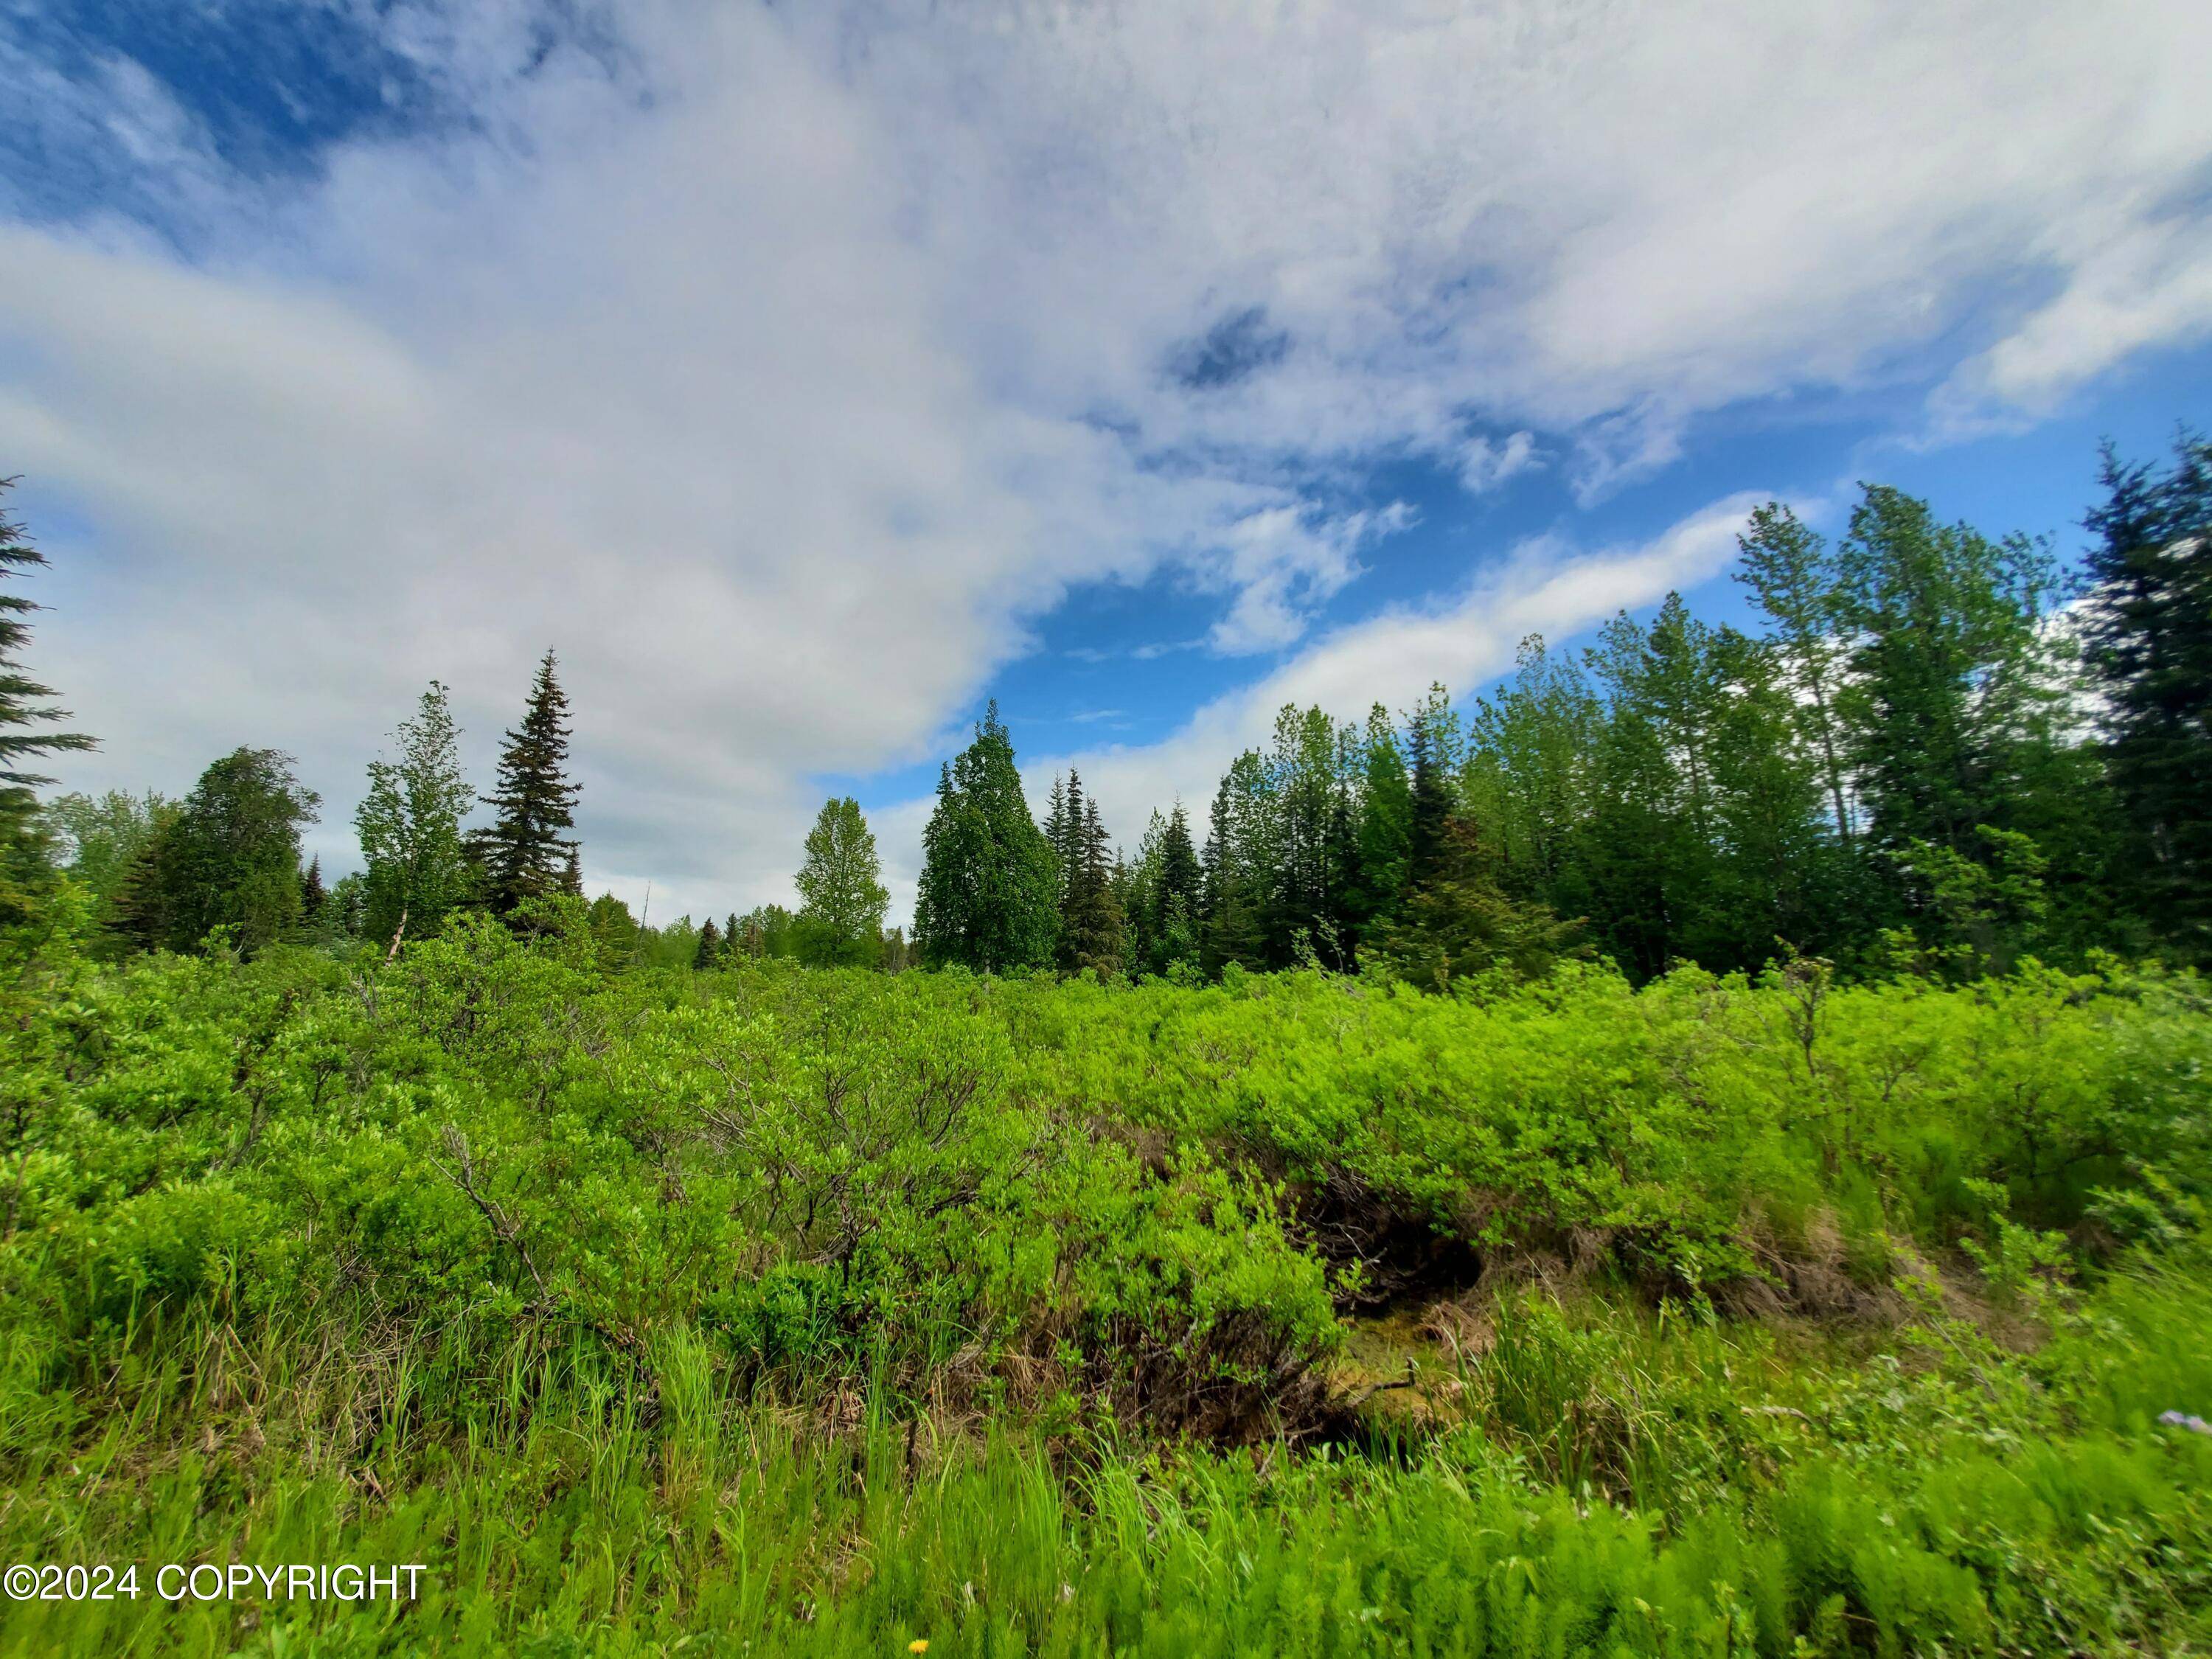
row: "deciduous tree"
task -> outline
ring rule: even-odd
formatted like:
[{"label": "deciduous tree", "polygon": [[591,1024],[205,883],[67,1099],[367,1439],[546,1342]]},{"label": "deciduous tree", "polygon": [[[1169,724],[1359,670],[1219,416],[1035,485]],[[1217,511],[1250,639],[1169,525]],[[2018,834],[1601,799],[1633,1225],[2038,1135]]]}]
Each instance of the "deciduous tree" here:
[{"label": "deciduous tree", "polygon": [[419,701],[416,712],[392,733],[396,757],[369,763],[368,792],[356,813],[356,824],[365,866],[364,926],[372,938],[389,939],[402,933],[422,938],[435,933],[447,915],[468,897],[468,872],[460,825],[476,799],[462,772],[447,688],[434,679]]},{"label": "deciduous tree", "polygon": [[883,920],[888,902],[874,838],[854,797],[826,800],[805,842],[805,860],[795,880],[803,901],[799,915],[802,952],[809,960],[825,964],[872,966],[880,954]]}]

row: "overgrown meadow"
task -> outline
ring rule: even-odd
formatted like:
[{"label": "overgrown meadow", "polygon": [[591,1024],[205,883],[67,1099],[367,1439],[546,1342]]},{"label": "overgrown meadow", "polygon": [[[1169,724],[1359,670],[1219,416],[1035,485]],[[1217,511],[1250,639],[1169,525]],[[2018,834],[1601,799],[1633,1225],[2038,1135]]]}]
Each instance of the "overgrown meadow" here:
[{"label": "overgrown meadow", "polygon": [[423,1562],[416,1602],[7,1602],[5,1653],[890,1653],[966,1654],[2186,1653],[2212,1644],[2212,1437],[2160,1416],[2212,1413],[2212,1294],[2199,1228],[2212,1152],[2207,988],[2195,975],[2127,969],[1843,984],[1802,960],[1753,981],[1682,969],[1635,990],[1609,969],[1570,963],[1541,982],[1466,980],[1451,997],[1310,970],[1194,986],[732,965],[716,971],[614,969],[574,904],[550,905],[534,933],[465,915],[389,963],[366,948],[92,961],[65,903],[6,986],[0,1262],[0,1553],[9,1561]]}]

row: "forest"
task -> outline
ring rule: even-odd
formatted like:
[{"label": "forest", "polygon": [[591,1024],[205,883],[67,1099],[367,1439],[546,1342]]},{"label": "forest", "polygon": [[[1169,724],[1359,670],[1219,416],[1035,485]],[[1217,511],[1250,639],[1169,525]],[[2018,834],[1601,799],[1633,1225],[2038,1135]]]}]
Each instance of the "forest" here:
[{"label": "forest", "polygon": [[[0,1547],[7,1563],[419,1563],[421,1595],[380,1601],[28,1597],[0,1602],[0,1653],[1863,1654],[2198,1653],[2212,1644],[2212,445],[2185,432],[2158,462],[2107,456],[2083,556],[1941,520],[1929,503],[1869,485],[1833,539],[1772,502],[1741,534],[1742,624],[1700,619],[1676,596],[1570,653],[1532,638],[1490,695],[1366,715],[1289,708],[1201,807],[1170,801],[1121,844],[1073,771],[1032,804],[995,705],[940,775],[912,918],[893,927],[876,841],[855,799],[830,799],[795,856],[797,906],[659,924],[584,887],[566,692],[549,650],[481,795],[465,775],[447,689],[433,682],[365,771],[357,868],[329,881],[301,841],[323,805],[273,748],[217,757],[185,795],[52,793],[41,763],[89,746],[33,672],[32,600],[0,587]],[[44,562],[27,528],[0,518],[0,573]]]}]

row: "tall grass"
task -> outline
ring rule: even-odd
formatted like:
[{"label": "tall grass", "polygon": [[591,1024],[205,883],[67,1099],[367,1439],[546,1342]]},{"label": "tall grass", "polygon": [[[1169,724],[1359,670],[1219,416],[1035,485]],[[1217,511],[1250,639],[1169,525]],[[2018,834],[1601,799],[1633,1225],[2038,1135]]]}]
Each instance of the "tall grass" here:
[{"label": "tall grass", "polygon": [[863,1400],[842,1425],[742,1400],[695,1334],[663,1340],[645,1394],[588,1338],[460,1358],[448,1334],[362,1359],[303,1322],[249,1343],[210,1317],[134,1341],[159,1358],[89,1413],[82,1432],[18,1468],[0,1524],[15,1559],[423,1562],[429,1567],[414,1605],[10,1604],[0,1614],[0,1653],[894,1653],[922,1638],[932,1654],[1415,1654],[2190,1651],[2212,1634],[2212,1439],[2157,1425],[2158,1412],[2212,1396],[2212,1294],[2196,1262],[2130,1269],[2096,1291],[2037,1354],[2014,1354],[1965,1328],[1923,1327],[1877,1364],[1854,1363],[1843,1346],[1782,1355],[1771,1336],[1522,1295],[1502,1304],[1494,1346],[1468,1360],[1465,1414],[1381,1461],[1344,1449],[1146,1447],[1104,1431],[1077,1447],[1000,1423],[949,1437]]}]

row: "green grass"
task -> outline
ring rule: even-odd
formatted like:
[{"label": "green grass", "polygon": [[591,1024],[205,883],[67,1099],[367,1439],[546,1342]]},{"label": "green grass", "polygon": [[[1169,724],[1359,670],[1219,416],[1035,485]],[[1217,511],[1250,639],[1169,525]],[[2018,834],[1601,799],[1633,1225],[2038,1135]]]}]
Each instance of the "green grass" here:
[{"label": "green grass", "polygon": [[2197,982],[2119,970],[1958,988],[1758,986],[1681,973],[1637,994],[1600,973],[1453,1002],[1305,974],[1205,990],[818,973],[608,974],[578,935],[532,945],[466,928],[388,969],[313,954],[94,967],[64,946],[28,963],[7,992],[0,1243],[0,1555],[8,1562],[423,1562],[414,1604],[0,1603],[0,1653],[819,1653],[1260,1655],[2203,1652],[2212,1642],[2212,1438],[2159,1424],[2162,1411],[2212,1413],[2212,1265],[2201,1238],[2212,1030]]}]

